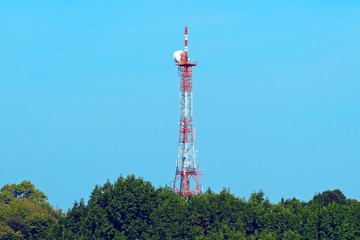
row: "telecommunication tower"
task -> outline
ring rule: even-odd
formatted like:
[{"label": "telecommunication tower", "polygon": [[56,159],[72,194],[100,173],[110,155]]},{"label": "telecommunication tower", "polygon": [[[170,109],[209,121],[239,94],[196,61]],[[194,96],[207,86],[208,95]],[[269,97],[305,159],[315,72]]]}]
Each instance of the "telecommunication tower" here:
[{"label": "telecommunication tower", "polygon": [[194,145],[195,135],[195,129],[193,125],[193,93],[192,89],[193,85],[192,78],[192,67],[196,66],[197,62],[190,62],[188,55],[188,41],[187,26],[185,29],[185,53],[181,50],[174,53],[173,57],[175,61],[175,65],[178,66],[178,70],[180,78],[180,125],[179,129],[178,152],[176,164],[175,180],[174,181],[173,190],[177,193],[187,196],[191,194],[201,194],[202,190],[199,184],[198,176],[202,175],[202,171],[198,168],[197,156],[196,155],[197,152]]}]

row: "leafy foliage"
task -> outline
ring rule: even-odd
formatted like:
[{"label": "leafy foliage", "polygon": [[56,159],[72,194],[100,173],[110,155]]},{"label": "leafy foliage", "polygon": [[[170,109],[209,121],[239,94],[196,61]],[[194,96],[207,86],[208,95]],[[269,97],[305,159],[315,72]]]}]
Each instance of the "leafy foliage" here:
[{"label": "leafy foliage", "polygon": [[360,203],[355,200],[346,199],[340,190],[328,191],[315,195],[313,199],[307,203],[294,198],[281,201],[277,204],[271,204],[262,191],[252,193],[248,200],[235,197],[228,189],[224,189],[218,194],[209,190],[201,196],[184,197],[176,194],[168,187],[155,189],[150,183],[131,175],[126,178],[121,177],[112,185],[109,181],[102,186],[96,186],[87,205],[82,201],[75,203],[74,207],[60,221],[61,229],[56,239],[290,239],[360,239]]},{"label": "leafy foliage", "polygon": [[8,204],[14,199],[23,199],[28,200],[35,203],[42,203],[46,202],[47,198],[47,196],[42,192],[35,188],[35,186],[29,181],[24,180],[19,184],[7,184],[3,186],[0,190],[0,201],[4,204]]},{"label": "leafy foliage", "polygon": [[16,232],[10,227],[5,225],[0,225],[0,239],[17,240],[22,240],[24,239],[20,232]]},{"label": "leafy foliage", "polygon": [[209,190],[200,196],[194,196],[184,197],[175,193],[168,187],[154,188],[151,183],[131,175],[125,178],[121,176],[113,183],[107,181],[104,185],[95,187],[87,204],[82,199],[74,204],[73,208],[66,213],[54,211],[46,201],[47,197],[29,182],[21,185],[7,184],[0,191],[0,239],[61,239],[65,240],[112,239],[239,239],[284,239],[289,240],[312,239],[360,239],[360,204],[357,200],[349,199],[338,189],[317,194],[308,202],[301,202],[294,198],[280,201],[277,205],[269,202],[263,191],[253,192],[248,200],[234,196],[228,189],[223,189],[219,194]]},{"label": "leafy foliage", "polygon": [[347,204],[345,195],[338,189],[336,189],[331,191],[329,190],[325,191],[314,196],[313,201],[317,202],[325,206],[327,206],[333,202],[341,205],[345,205]]},{"label": "leafy foliage", "polygon": [[48,239],[52,234],[51,232],[57,223],[60,212],[56,212],[46,201],[47,197],[44,193],[37,189],[35,187],[30,181],[24,181],[19,184],[7,184],[1,188],[0,195],[0,239]]}]

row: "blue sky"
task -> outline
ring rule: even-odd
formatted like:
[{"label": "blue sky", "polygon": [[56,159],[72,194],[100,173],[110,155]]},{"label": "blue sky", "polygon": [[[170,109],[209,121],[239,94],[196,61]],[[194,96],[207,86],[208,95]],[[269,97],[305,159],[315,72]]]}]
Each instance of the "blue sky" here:
[{"label": "blue sky", "polygon": [[360,161],[360,110],[360,69],[360,1],[245,1],[195,1],[186,5],[178,1],[5,1],[0,4],[0,185],[29,180],[48,195],[51,204],[65,210],[82,197],[87,199],[95,185],[115,180],[121,175],[134,174],[152,182],[156,187],[168,184],[174,179],[177,150],[179,111],[179,81],[172,57],[174,51],[183,49],[185,24],[189,27],[189,56],[199,64],[194,70],[194,122],[196,129],[199,163],[204,172],[201,182],[205,190],[209,187],[217,192],[226,187],[237,196],[247,198],[254,191],[262,189],[273,203],[283,198],[295,197],[307,201],[317,192],[338,188],[348,197],[360,199],[358,188]]}]

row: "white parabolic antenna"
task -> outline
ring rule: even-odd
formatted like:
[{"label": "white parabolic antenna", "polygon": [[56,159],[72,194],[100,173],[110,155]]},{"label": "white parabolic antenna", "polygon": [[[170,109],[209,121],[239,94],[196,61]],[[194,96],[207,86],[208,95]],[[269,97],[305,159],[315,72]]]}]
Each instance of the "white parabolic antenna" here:
[{"label": "white parabolic antenna", "polygon": [[179,50],[177,51],[175,51],[173,55],[173,58],[176,63],[180,63],[181,62],[181,58],[184,53],[183,51]]}]

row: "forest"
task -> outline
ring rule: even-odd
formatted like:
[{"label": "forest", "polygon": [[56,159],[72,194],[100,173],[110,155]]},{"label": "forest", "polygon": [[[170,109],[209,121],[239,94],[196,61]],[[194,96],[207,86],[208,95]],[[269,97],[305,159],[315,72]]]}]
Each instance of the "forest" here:
[{"label": "forest", "polygon": [[220,193],[215,193],[209,189],[200,196],[184,197],[176,194],[168,187],[155,188],[151,183],[133,175],[125,177],[121,176],[113,183],[109,181],[102,185],[97,185],[92,192],[87,203],[82,199],[66,212],[53,208],[47,200],[47,196],[29,181],[25,180],[18,184],[5,184],[0,191],[0,239],[18,240],[23,239],[62,239],[66,240],[79,239],[292,239],[360,239],[360,202],[354,199],[347,199],[339,189],[326,191],[316,194],[310,201],[306,202],[295,199],[283,199],[275,204],[266,199],[263,191],[253,192],[248,199],[237,197],[227,189],[223,189]]}]

